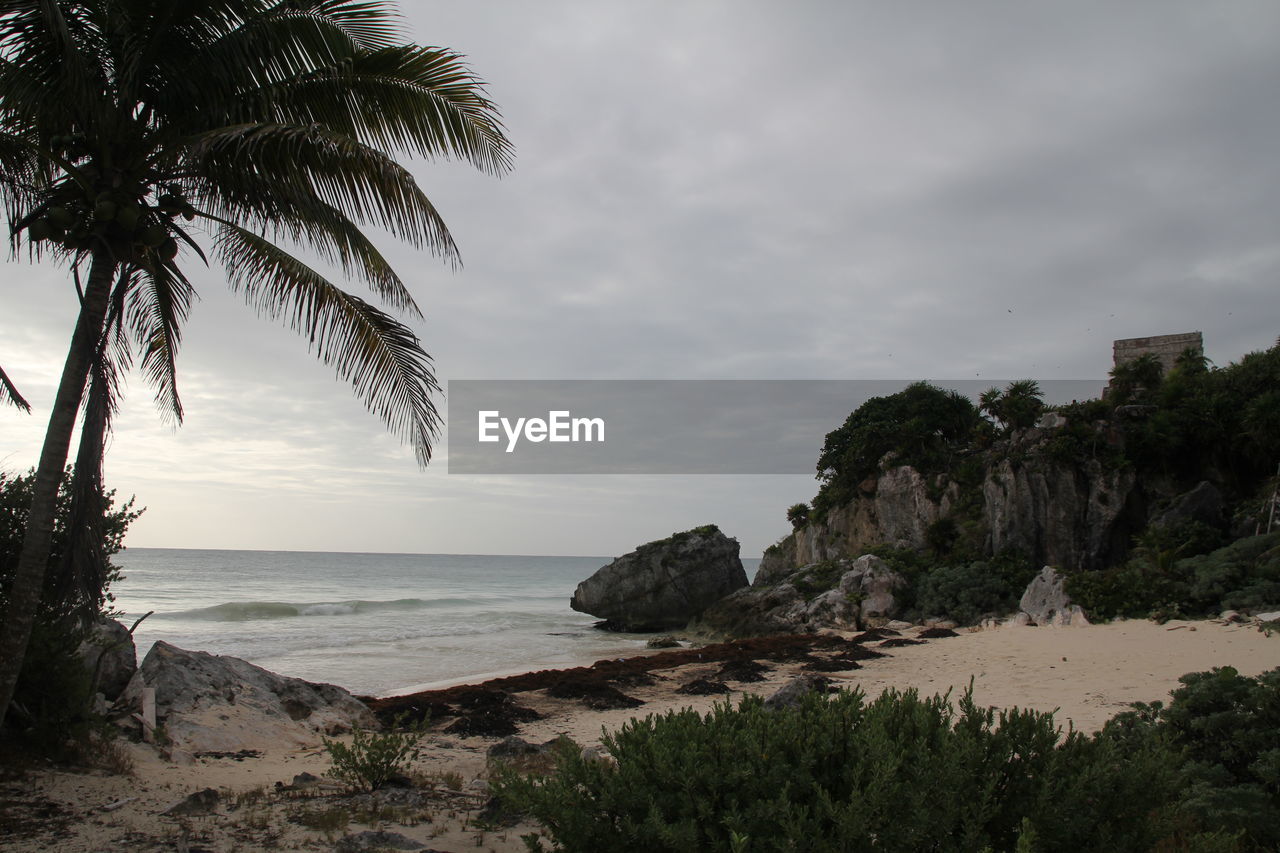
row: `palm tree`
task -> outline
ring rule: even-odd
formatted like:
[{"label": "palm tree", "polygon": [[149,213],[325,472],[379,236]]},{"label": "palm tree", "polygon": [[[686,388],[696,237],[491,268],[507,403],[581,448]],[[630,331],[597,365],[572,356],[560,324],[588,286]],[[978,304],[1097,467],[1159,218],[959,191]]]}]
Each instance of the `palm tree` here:
[{"label": "palm tree", "polygon": [[[72,274],[81,304],[38,465],[31,514],[0,637],[0,722],[5,717],[26,648],[46,564],[56,493],[87,384],[90,388],[79,461],[100,464],[102,443],[116,399],[116,376],[137,361],[164,414],[181,422],[175,359],[194,290],[182,267],[190,259],[221,261],[228,284],[261,314],[286,321],[393,431],[411,443],[425,465],[440,424],[431,396],[438,389],[429,359],[411,330],[383,310],[336,285],[296,256],[294,246],[310,250],[363,282],[394,311],[420,315],[409,291],[362,229],[372,225],[456,263],[457,250],[441,216],[392,153],[459,158],[492,175],[509,170],[512,154],[495,106],[455,52],[403,42],[392,1],[348,0],[0,0],[0,191],[11,226],[11,248],[64,264]],[[6,377],[3,394],[18,400]]]}]

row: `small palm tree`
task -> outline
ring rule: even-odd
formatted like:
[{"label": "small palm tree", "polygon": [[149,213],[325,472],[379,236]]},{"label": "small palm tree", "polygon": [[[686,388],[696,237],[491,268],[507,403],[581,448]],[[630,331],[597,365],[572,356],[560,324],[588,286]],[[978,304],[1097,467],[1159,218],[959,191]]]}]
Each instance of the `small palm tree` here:
[{"label": "small palm tree", "polygon": [[1005,432],[1029,428],[1034,425],[1044,408],[1043,395],[1038,383],[1034,380],[1026,379],[1013,381],[1003,391],[995,387],[988,389],[981,394],[979,400],[979,409],[999,422]]},{"label": "small palm tree", "polygon": [[[512,153],[494,105],[455,53],[403,42],[391,1],[347,0],[0,0],[0,191],[11,225],[12,248],[65,265],[75,281],[81,306],[37,469],[30,520],[0,637],[0,722],[6,713],[27,643],[47,558],[56,494],[79,408],[87,407],[76,469],[94,477],[117,391],[117,376],[137,359],[162,411],[178,423],[182,417],[175,360],[194,290],[183,269],[186,262],[219,260],[231,287],[259,312],[288,323],[426,463],[440,422],[431,397],[437,386],[428,357],[410,329],[375,305],[343,289],[299,258],[291,247],[305,247],[364,283],[394,311],[419,315],[409,290],[361,229],[372,225],[454,262],[457,248],[437,210],[391,153],[460,158],[493,175],[508,170]],[[16,404],[23,401],[4,376],[0,395]]]}]

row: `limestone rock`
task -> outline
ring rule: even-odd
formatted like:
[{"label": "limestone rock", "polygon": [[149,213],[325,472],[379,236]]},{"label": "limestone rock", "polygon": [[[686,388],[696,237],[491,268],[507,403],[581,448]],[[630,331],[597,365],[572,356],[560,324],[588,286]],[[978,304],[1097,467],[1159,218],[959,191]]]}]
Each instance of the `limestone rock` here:
[{"label": "limestone rock", "polygon": [[715,525],[708,525],[647,544],[615,560],[578,585],[570,604],[572,608],[604,619],[608,628],[626,631],[660,631],[683,627],[720,599],[748,585],[739,555],[739,542],[724,535]]},{"label": "limestone rock", "polygon": [[552,739],[541,744],[534,744],[516,735],[511,735],[487,748],[486,755],[489,759],[500,759],[517,758],[547,754],[557,745],[557,739]]},{"label": "limestone rock", "polygon": [[1194,488],[1175,498],[1169,506],[1150,523],[1155,526],[1167,526],[1190,521],[1198,521],[1214,527],[1222,527],[1224,506],[1222,495],[1218,488],[1208,481],[1203,481]]},{"label": "limestone rock", "polygon": [[580,758],[584,763],[611,766],[618,764],[616,760],[603,746],[597,745],[590,745],[583,748],[580,753]]},{"label": "limestone rock", "polygon": [[898,606],[895,591],[905,585],[905,580],[877,556],[865,555],[855,560],[824,561],[794,569],[774,585],[756,585],[736,592],[711,606],[703,613],[699,626],[714,633],[736,636],[755,636],[784,633],[818,632],[825,629],[856,630],[868,619],[887,619],[895,614]]},{"label": "limestone rock", "polygon": [[752,581],[752,586],[767,586],[775,583],[788,574],[794,571],[798,564],[796,560],[796,539],[794,535],[790,535],[783,538],[779,543],[766,549],[763,555],[755,576]]},{"label": "limestone rock", "polygon": [[166,816],[186,816],[209,815],[216,811],[220,798],[219,792],[211,787],[192,794],[167,808],[162,814]]},{"label": "limestone rock", "polygon": [[1136,476],[1130,468],[1108,469],[1096,460],[1068,466],[1043,458],[1017,464],[1007,457],[989,468],[982,485],[983,523],[989,533],[985,551],[992,554],[1009,549],[1021,551],[1044,563],[1073,566],[1090,570],[1102,568],[1117,561],[1126,551],[1129,538],[1144,522],[1136,487]]},{"label": "limestone rock", "polygon": [[[889,468],[860,487],[859,497],[846,505],[829,510],[823,522],[813,522],[795,531],[792,536],[776,547],[776,563],[791,555],[791,566],[847,557],[882,543],[900,547],[919,549],[926,547],[928,528],[949,513],[960,491],[954,483],[940,485],[927,479],[911,466],[898,466]],[[771,561],[769,574],[777,576],[778,568]]]},{"label": "limestone rock", "polygon": [[237,658],[184,650],[159,640],[152,648],[117,704],[133,711],[139,708],[143,686],[155,688],[157,717],[173,747],[193,753],[220,752],[319,745],[322,735],[348,731],[354,726],[374,728],[378,723],[369,709],[340,686],[313,683],[276,674]]},{"label": "limestone rock", "polygon": [[816,692],[825,693],[829,688],[830,680],[822,676],[812,675],[801,675],[789,681],[764,700],[764,707],[769,710],[778,710],[797,707],[806,695]]},{"label": "limestone rock", "polygon": [[136,650],[132,635],[124,625],[117,621],[103,618],[92,626],[86,639],[81,643],[78,652],[87,673],[93,678],[96,670],[96,688],[109,700],[114,700],[124,691],[137,668]]},{"label": "limestone rock", "polygon": [[1041,430],[1050,430],[1059,429],[1067,426],[1068,420],[1065,416],[1057,412],[1047,412],[1040,417],[1035,426]]},{"label": "limestone rock", "polygon": [[794,633],[794,616],[803,610],[805,602],[799,591],[789,583],[784,582],[774,586],[759,588],[753,587],[736,591],[708,608],[702,615],[699,626],[712,632],[735,636],[757,636],[780,633]]},{"label": "limestone rock", "polygon": [[428,853],[425,845],[401,834],[384,830],[367,830],[362,832],[348,835],[339,840],[334,848],[335,853],[364,853],[364,851],[404,850]]},{"label": "limestone rock", "polygon": [[874,555],[863,555],[852,562],[850,571],[841,578],[841,588],[861,597],[860,614],[863,618],[888,618],[893,616],[898,609],[894,591],[906,585],[905,579],[893,570],[880,558]]},{"label": "limestone rock", "polygon": [[1280,611],[1269,612],[1256,614],[1254,618],[1258,623],[1265,623],[1280,620]]},{"label": "limestone rock", "polygon": [[1036,625],[1069,624],[1073,613],[1071,602],[1064,588],[1065,580],[1052,566],[1045,566],[1026,588],[1020,602],[1020,610],[1028,615],[1031,621]]}]

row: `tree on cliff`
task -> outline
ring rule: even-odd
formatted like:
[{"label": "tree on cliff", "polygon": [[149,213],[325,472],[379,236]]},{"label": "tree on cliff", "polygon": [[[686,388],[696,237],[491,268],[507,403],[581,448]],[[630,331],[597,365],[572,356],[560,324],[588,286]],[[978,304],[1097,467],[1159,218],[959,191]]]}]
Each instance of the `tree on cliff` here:
[{"label": "tree on cliff", "polygon": [[1005,432],[1026,429],[1034,425],[1044,409],[1043,395],[1039,385],[1034,379],[1012,381],[1004,390],[994,387],[980,394],[979,405],[980,410],[995,419],[1003,428]]},{"label": "tree on cliff", "polygon": [[392,316],[325,278],[283,246],[304,246],[363,282],[394,311],[419,314],[411,294],[362,229],[372,225],[453,261],[457,250],[440,215],[392,153],[457,157],[492,175],[508,170],[512,153],[493,104],[456,53],[404,43],[391,1],[367,0],[0,0],[0,189],[10,221],[12,247],[66,266],[78,290],[80,308],[36,473],[29,521],[0,634],[0,721],[7,711],[37,605],[50,545],[56,496],[78,411],[89,389],[77,471],[92,477],[117,396],[117,378],[137,356],[163,413],[181,422],[175,358],[194,290],[180,262],[212,257],[225,266],[227,281],[258,313],[287,322],[389,427],[410,442],[425,465],[440,423],[430,395],[437,387],[428,357],[413,332]]},{"label": "tree on cliff", "polygon": [[895,394],[869,399],[850,415],[840,428],[828,434],[817,464],[818,478],[823,483],[813,503],[813,515],[820,517],[829,509],[849,502],[861,480],[877,473],[887,454],[891,465],[912,465],[925,474],[945,470],[957,447],[967,441],[983,421],[977,409],[967,397],[955,391],[946,391],[924,382],[918,382]]}]

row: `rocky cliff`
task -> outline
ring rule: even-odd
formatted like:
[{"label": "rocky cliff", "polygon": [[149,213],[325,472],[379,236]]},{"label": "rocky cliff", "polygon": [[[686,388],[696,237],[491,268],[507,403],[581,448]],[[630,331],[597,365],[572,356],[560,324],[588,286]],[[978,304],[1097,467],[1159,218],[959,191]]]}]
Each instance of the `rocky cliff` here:
[{"label": "rocky cliff", "polygon": [[962,476],[940,474],[927,477],[910,466],[888,466],[860,484],[854,499],[799,527],[767,551],[757,579],[769,580],[806,564],[856,556],[880,544],[917,550],[961,539],[969,552],[988,556],[1007,550],[1019,551],[1032,561],[1071,570],[1103,568],[1124,559],[1133,535],[1142,530],[1156,510],[1175,496],[1165,483],[1141,482],[1131,467],[1104,464],[1096,458],[1065,461],[1051,452],[1052,429],[1029,429],[975,456]]}]

